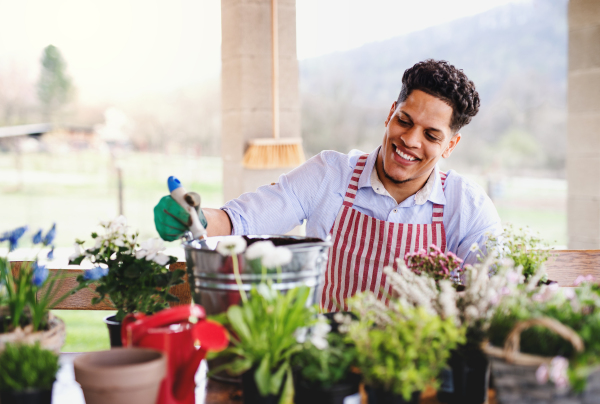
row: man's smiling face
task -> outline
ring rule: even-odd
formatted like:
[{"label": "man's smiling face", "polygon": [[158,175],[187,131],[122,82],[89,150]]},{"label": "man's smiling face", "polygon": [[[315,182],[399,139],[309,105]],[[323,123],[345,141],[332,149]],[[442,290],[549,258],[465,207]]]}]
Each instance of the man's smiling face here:
[{"label": "man's smiling face", "polygon": [[420,188],[426,181],[435,165],[440,158],[449,156],[460,139],[460,134],[454,134],[450,127],[453,108],[440,99],[419,90],[413,90],[403,103],[393,104],[386,121],[386,129],[380,153],[383,165],[383,171],[386,178],[380,178],[384,183],[401,184],[409,181],[414,182]]}]

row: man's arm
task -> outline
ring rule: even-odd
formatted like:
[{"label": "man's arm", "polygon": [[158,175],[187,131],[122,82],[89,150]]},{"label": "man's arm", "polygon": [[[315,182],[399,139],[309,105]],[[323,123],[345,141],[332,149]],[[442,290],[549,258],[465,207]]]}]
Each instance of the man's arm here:
[{"label": "man's arm", "polygon": [[232,231],[232,226],[231,221],[228,214],[224,211],[220,209],[204,208],[202,210],[205,216],[207,221],[211,225],[207,229],[207,233],[210,237],[214,236],[218,236],[231,235]]}]

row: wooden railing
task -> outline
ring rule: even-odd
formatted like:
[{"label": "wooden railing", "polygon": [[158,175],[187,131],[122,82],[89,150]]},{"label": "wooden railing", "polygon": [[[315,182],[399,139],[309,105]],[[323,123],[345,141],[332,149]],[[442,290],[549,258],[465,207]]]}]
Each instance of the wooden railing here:
[{"label": "wooden railing", "polygon": [[[554,250],[546,264],[549,279],[558,282],[559,286],[566,287],[573,286],[575,279],[580,275],[593,275],[596,281],[600,281],[600,250]],[[84,289],[69,297],[59,304],[55,309],[78,310],[114,310],[113,306],[106,300],[98,305],[92,305],[91,300],[95,294],[93,289]],[[185,283],[172,287],[171,293],[180,298],[180,302],[171,304],[172,305],[190,304],[192,300],[186,274],[184,278]],[[59,295],[75,287],[77,283],[75,277],[83,271],[79,269],[65,269],[65,273],[72,275],[66,279],[62,285]],[[185,270],[185,262],[178,262],[170,265],[170,270],[181,269]],[[22,263],[16,261],[13,265],[13,272],[19,272]]]},{"label": "wooden railing", "polygon": [[[92,288],[86,288],[70,296],[57,305],[54,309],[69,310],[116,310],[107,299],[100,303],[95,305],[90,304],[92,299],[96,294]],[[184,304],[189,304],[192,302],[190,288],[187,282],[187,273],[184,276],[184,283],[172,287],[170,292],[181,300],[175,303],[170,303],[171,307]],[[57,295],[60,296],[77,286],[76,277],[84,271],[80,269],[66,269],[60,271],[67,276],[61,284]],[[169,266],[170,270],[182,269],[185,270],[185,262],[177,262]],[[17,274],[24,262],[12,262],[12,267],[13,273]],[[50,269],[51,273],[59,271],[54,269]]]}]

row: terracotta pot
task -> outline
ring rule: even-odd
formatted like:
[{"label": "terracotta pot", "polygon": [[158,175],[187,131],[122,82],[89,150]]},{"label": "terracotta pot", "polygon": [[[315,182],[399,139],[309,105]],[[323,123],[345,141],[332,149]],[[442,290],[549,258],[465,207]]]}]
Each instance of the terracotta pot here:
[{"label": "terracotta pot", "polygon": [[166,356],[158,351],[142,348],[114,348],[109,351],[94,352],[77,357],[74,361],[75,380],[81,385],[83,391],[86,404],[102,404],[106,403],[117,404],[148,403],[156,403],[161,381],[166,376]]},{"label": "terracotta pot", "polygon": [[49,313],[48,330],[44,330],[32,332],[32,326],[27,326],[8,333],[0,333],[0,352],[3,352],[5,343],[18,343],[33,344],[36,342],[40,342],[41,348],[53,351],[58,355],[65,342],[66,336],[66,331],[64,322],[59,318],[54,316],[52,313]]},{"label": "terracotta pot", "polygon": [[121,332],[121,322],[115,320],[116,316],[112,315],[105,318],[104,317],[104,321],[108,327],[110,343],[111,348],[116,347],[122,347]]}]

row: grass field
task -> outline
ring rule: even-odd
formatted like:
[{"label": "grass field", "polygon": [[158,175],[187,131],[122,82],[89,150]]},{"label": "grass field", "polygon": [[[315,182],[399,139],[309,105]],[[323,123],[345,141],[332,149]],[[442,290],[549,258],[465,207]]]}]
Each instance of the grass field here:
[{"label": "grass field", "polygon": [[[53,222],[57,223],[57,246],[70,247],[76,238],[87,239],[99,221],[114,218],[118,213],[118,199],[116,171],[109,154],[89,151],[56,155],[41,153],[22,155],[21,170],[16,170],[15,155],[0,153],[0,231],[27,224],[33,227],[49,227]],[[132,228],[139,229],[141,240],[157,236],[154,229],[152,208],[167,193],[166,180],[171,174],[179,177],[187,189],[199,192],[203,199],[203,206],[217,207],[222,204],[222,162],[218,158],[139,153],[129,153],[120,157],[118,163],[122,168],[124,179],[124,212]],[[528,226],[539,233],[551,245],[564,247],[567,243],[566,200],[567,194],[566,181],[558,179],[506,178],[496,184],[494,201],[502,220],[520,226]],[[104,311],[57,311],[57,315],[65,320],[68,330],[64,351],[72,352],[105,349],[109,346],[107,329],[102,319],[112,313]],[[469,176],[486,188],[485,178]],[[175,248],[180,244],[176,242],[170,245]]]}]

